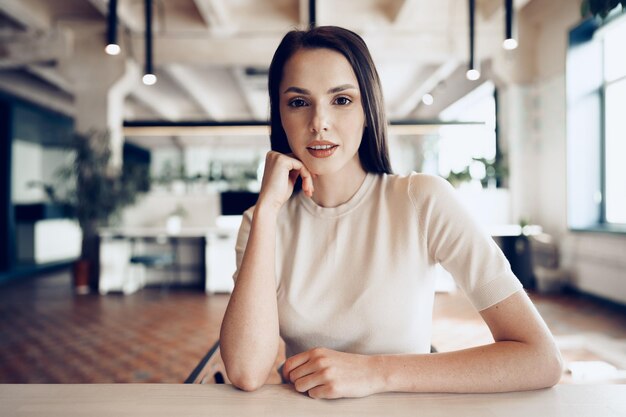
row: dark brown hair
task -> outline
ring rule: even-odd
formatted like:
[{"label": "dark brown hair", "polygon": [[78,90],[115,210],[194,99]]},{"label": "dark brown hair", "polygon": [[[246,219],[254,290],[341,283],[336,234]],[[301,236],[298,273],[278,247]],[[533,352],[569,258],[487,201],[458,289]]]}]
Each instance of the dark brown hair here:
[{"label": "dark brown hair", "polygon": [[282,80],[284,68],[287,61],[300,49],[309,49],[326,48],[339,52],[347,59],[354,71],[358,81],[366,123],[359,150],[359,155],[362,166],[366,172],[381,173],[392,173],[389,157],[387,141],[387,123],[380,80],[367,46],[361,37],[352,31],[334,26],[319,26],[306,31],[296,30],[288,32],[281,41],[273,57],[269,70],[269,77],[268,84],[270,103],[270,138],[272,150],[283,153],[292,153],[281,121],[279,103],[280,96],[279,87]]}]

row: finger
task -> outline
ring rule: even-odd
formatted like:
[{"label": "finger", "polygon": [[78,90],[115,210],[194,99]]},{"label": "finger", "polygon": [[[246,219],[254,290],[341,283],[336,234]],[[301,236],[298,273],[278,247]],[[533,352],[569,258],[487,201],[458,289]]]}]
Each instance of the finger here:
[{"label": "finger", "polygon": [[314,373],[317,371],[321,370],[319,363],[313,359],[309,359],[308,361],[304,363],[299,366],[292,369],[289,373],[287,379],[293,383],[297,380],[306,376]]},{"label": "finger", "polygon": [[283,367],[283,375],[287,379],[289,379],[289,373],[294,369],[300,366],[308,361],[310,357],[310,350],[308,351],[302,352],[291,357],[286,360]]},{"label": "finger", "polygon": [[314,189],[312,178],[312,174],[310,172],[299,159],[297,159],[293,153],[288,154],[284,155],[288,157],[290,163],[288,166],[290,170],[290,178],[295,182],[295,178],[292,177],[293,170],[296,170],[302,178],[302,189],[308,197],[312,197]]},{"label": "finger", "polygon": [[308,169],[303,165],[303,167],[300,171],[300,175],[302,178],[303,182],[302,186],[305,191],[310,198],[313,194],[314,190],[313,181],[312,175]]},{"label": "finger", "polygon": [[295,184],[296,181],[299,175],[299,171],[295,170],[291,170],[289,173],[289,179],[292,185]]},{"label": "finger", "polygon": [[331,399],[340,398],[340,396],[335,393],[328,385],[319,385],[309,390],[308,393],[309,397],[315,399]]},{"label": "finger", "polygon": [[323,373],[318,371],[319,372],[314,372],[298,379],[294,380],[293,384],[296,391],[301,392],[306,392],[316,387],[323,385],[325,382],[325,378],[323,377]]},{"label": "finger", "polygon": [[[284,168],[288,171],[289,181],[290,179],[291,184],[295,184],[297,179],[301,174],[303,169],[306,169],[302,163],[298,160],[288,156],[282,159]],[[303,189],[306,193],[308,189],[305,188],[303,182]]]}]

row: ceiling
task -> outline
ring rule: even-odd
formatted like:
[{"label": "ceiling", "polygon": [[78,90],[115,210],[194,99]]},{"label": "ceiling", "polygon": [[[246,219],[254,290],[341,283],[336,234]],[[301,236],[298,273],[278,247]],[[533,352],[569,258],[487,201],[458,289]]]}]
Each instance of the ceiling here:
[{"label": "ceiling", "polygon": [[[200,120],[222,122],[231,120],[266,121],[268,113],[267,86],[267,69],[273,53],[284,33],[294,27],[305,28],[309,21],[309,0],[154,0],[154,68],[159,81],[153,86],[144,86],[139,78],[125,101],[124,120],[196,121]],[[370,48],[381,78],[390,119],[420,118],[421,97],[455,74],[463,74],[468,59],[468,1],[462,0],[316,0],[316,20],[318,25],[338,25],[354,30],[362,36]],[[94,25],[102,29],[102,50],[104,55],[106,19],[108,0],[0,0],[0,80],[0,89],[21,88],[22,92],[34,86],[46,93],[46,100],[65,103],[64,111],[71,113],[74,86],[57,70],[53,49],[16,58],[10,51],[12,44],[30,36],[47,36],[55,46],[55,28],[68,23]],[[143,69],[144,60],[144,2],[140,0],[118,0],[121,45],[127,55]],[[502,0],[477,0],[477,50],[484,60],[502,42],[504,14]],[[523,7],[528,0],[514,1],[517,9]]]}]

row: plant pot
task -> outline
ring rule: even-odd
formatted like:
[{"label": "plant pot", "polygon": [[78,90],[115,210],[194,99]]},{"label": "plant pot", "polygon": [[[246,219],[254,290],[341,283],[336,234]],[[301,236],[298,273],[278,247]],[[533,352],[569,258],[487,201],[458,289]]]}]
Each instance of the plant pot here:
[{"label": "plant pot", "polygon": [[75,262],[74,267],[73,281],[74,287],[74,293],[81,295],[88,294],[90,291],[89,283],[90,273],[90,262],[84,259],[80,259]]}]

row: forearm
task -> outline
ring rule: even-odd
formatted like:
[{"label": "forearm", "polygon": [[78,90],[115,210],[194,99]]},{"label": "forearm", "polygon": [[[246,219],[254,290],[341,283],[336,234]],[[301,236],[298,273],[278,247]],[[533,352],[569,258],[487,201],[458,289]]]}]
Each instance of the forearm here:
[{"label": "forearm", "polygon": [[276,213],[258,206],[254,214],[250,234],[236,283],[223,319],[220,338],[222,356],[229,377],[234,384],[244,389],[254,389],[264,383],[274,363],[278,351],[279,337],[278,317],[276,297],[275,258]]},{"label": "forearm", "polygon": [[514,341],[503,341],[487,345],[453,352],[417,355],[387,355],[373,357],[374,369],[380,371],[382,391],[425,392],[455,392],[469,393],[518,391],[545,388],[557,383],[561,374],[561,359],[557,349],[549,344],[536,346]]}]

